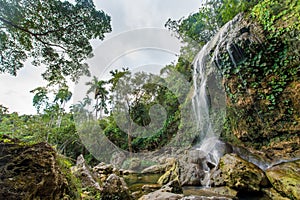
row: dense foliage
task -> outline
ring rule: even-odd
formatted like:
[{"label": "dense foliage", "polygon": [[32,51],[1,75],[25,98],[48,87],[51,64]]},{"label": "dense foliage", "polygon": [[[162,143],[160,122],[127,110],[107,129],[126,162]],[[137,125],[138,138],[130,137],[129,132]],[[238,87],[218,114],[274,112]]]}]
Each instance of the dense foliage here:
[{"label": "dense foliage", "polygon": [[88,67],[84,60],[92,55],[92,49],[89,40],[95,38],[104,39],[104,34],[111,31],[110,22],[110,17],[102,11],[98,11],[91,0],[76,0],[76,5],[67,1],[53,0],[44,1],[32,0],[15,0],[11,1],[5,0],[0,0],[0,7],[0,72],[16,75],[18,70],[24,66],[24,62],[30,58],[33,65],[38,66],[42,64],[46,66],[46,70],[43,74],[43,78],[50,81],[58,77],[61,78],[69,76],[76,81],[80,76],[88,74]]},{"label": "dense foliage", "polygon": [[[111,72],[112,77],[107,83],[101,80],[96,82],[101,83],[102,92],[106,98],[101,98],[103,103],[101,105],[105,105],[106,110],[101,111],[100,114],[107,111],[106,104],[109,104],[109,115],[101,117],[99,122],[104,133],[114,144],[123,149],[131,152],[135,152],[147,149],[148,150],[152,150],[161,147],[167,143],[174,133],[175,134],[178,127],[179,114],[177,112],[179,104],[175,95],[166,87],[158,83],[164,80],[157,76],[145,73],[137,73],[133,74],[127,69],[123,69],[122,71],[116,70]],[[166,114],[163,118],[159,118],[163,111],[161,108],[157,110],[153,109],[157,105],[162,106]],[[157,129],[153,130],[149,127],[150,123],[158,125]],[[93,88],[95,95],[100,91]],[[95,105],[99,105],[99,103],[96,98]],[[93,78],[94,81],[97,79]]]}]

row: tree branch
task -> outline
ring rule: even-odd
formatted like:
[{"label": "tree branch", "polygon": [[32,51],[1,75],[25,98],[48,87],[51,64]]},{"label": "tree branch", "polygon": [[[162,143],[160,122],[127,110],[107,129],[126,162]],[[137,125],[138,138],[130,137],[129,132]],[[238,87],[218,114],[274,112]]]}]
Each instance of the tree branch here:
[{"label": "tree branch", "polygon": [[[62,49],[67,50],[67,49],[62,46],[57,44],[53,44],[42,40],[42,39],[38,37],[40,35],[36,33],[34,33],[32,32],[27,29],[26,29],[11,22],[1,17],[0,16],[0,21],[4,22],[5,24],[9,24],[8,25],[25,32],[31,35],[37,40],[44,44],[45,45],[56,47],[58,47]],[[48,31],[49,33],[51,32],[49,31]]]}]

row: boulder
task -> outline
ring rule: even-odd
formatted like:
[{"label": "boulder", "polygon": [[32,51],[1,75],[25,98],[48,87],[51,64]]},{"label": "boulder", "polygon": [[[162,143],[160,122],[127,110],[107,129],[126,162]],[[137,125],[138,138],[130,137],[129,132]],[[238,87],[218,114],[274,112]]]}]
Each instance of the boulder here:
[{"label": "boulder", "polygon": [[284,197],[280,194],[273,188],[266,188],[262,189],[262,190],[265,195],[266,196],[270,198],[270,199],[279,200],[289,200],[289,198],[285,197]]},{"label": "boulder", "polygon": [[90,187],[100,191],[100,185],[98,181],[97,182],[97,177],[93,174],[91,169],[87,164],[82,154],[77,158],[76,166],[73,166],[71,169],[72,173],[78,178],[80,179],[83,187]]},{"label": "boulder", "polygon": [[176,194],[168,192],[160,191],[162,190],[157,190],[157,191],[150,193],[146,195],[144,195],[140,198],[138,199],[141,200],[177,200],[183,198],[183,195],[181,194]]},{"label": "boulder", "polygon": [[205,139],[200,147],[196,149],[190,150],[185,154],[179,158],[180,172],[180,180],[183,185],[207,185],[208,183],[209,177],[207,172],[213,170],[217,165],[220,157],[227,153],[232,153],[232,146],[219,140],[218,138],[214,137],[209,138]]},{"label": "boulder", "polygon": [[[180,199],[184,196],[182,195],[183,191],[180,182],[178,178],[178,173],[177,175],[176,169],[177,163],[174,163],[174,167],[171,169],[170,173],[166,173],[164,178],[163,178],[167,184],[162,186],[160,189],[150,193],[146,195],[144,195],[138,200],[166,200],[164,199],[175,200]],[[160,181],[163,182],[165,182],[164,181]]]},{"label": "boulder", "polygon": [[153,192],[160,189],[161,187],[161,185],[159,184],[146,184],[142,186],[142,190],[144,193],[148,193]]},{"label": "boulder", "polygon": [[271,183],[276,190],[281,194],[292,199],[300,199],[300,170],[299,172],[300,166],[300,160],[296,160],[298,161],[289,162],[280,164],[270,168],[266,170],[266,174]]},{"label": "boulder", "polygon": [[218,166],[219,172],[213,178],[212,176],[212,180],[215,186],[221,185],[225,185],[229,187],[238,191],[249,192],[259,192],[262,187],[267,187],[269,183],[263,171],[255,165],[244,160],[235,154],[227,154],[221,158]]},{"label": "boulder", "polygon": [[222,196],[228,198],[235,198],[237,195],[237,191],[225,186],[223,187],[216,187],[206,188],[202,190],[207,191],[217,195]]},{"label": "boulder", "polygon": [[98,174],[107,174],[105,175],[113,173],[114,168],[112,164],[106,164],[102,162],[103,163],[100,163],[94,167],[93,168],[93,172],[97,173]]},{"label": "boulder", "polygon": [[231,198],[223,197],[214,197],[198,196],[187,196],[180,199],[181,200],[232,200]]},{"label": "boulder", "polygon": [[186,163],[180,162],[180,180],[183,186],[196,185],[201,185],[201,180],[202,180],[204,176],[204,172],[203,171],[198,165],[190,163]]},{"label": "boulder", "polygon": [[111,199],[118,200],[128,200],[132,199],[127,186],[124,180],[118,176],[114,174],[111,174],[106,180],[104,183],[103,188],[101,192],[101,200],[113,200]]},{"label": "boulder", "polygon": [[185,189],[184,194],[188,197],[194,196],[200,199],[202,198],[205,199],[208,197],[211,199],[236,199],[237,197],[238,192],[226,186],[222,187],[212,187],[208,188],[198,187],[189,187]]},{"label": "boulder", "polygon": [[120,175],[120,171],[116,168],[114,168],[112,164],[106,164],[102,162],[103,163],[100,163],[94,167],[93,168],[92,170],[94,175],[95,175],[95,177],[101,181],[99,182],[104,182],[108,177],[109,175],[113,173],[117,175]]},{"label": "boulder", "polygon": [[167,184],[163,186],[162,185],[161,191],[174,193],[178,194],[182,194],[183,192],[183,190],[180,183],[178,179],[174,179],[176,180],[173,180]]},{"label": "boulder", "polygon": [[154,165],[147,168],[143,169],[141,173],[146,174],[152,174],[165,172],[166,168],[166,164],[162,164],[164,165]]},{"label": "boulder", "polygon": [[61,164],[58,163],[64,158],[59,158],[54,149],[48,143],[41,143],[30,145],[25,144],[15,139],[11,139],[6,136],[0,136],[0,199],[18,200],[25,199],[43,199],[47,200],[70,199],[79,199],[79,195],[76,191],[76,187],[72,188],[72,183],[64,173],[70,173],[68,168],[63,169]]},{"label": "boulder", "polygon": [[172,181],[172,180],[179,179],[180,172],[179,169],[179,163],[177,162],[175,162],[171,168],[172,169],[170,169],[163,174],[159,179],[157,183],[161,185],[164,185]]}]

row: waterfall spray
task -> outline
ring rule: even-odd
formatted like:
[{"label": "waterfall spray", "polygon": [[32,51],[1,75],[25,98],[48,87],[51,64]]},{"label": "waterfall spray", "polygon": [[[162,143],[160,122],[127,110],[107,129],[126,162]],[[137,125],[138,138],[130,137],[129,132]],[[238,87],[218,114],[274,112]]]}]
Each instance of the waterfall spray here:
[{"label": "waterfall spray", "polygon": [[[204,173],[204,176],[201,181],[202,185],[209,187],[210,183],[210,171],[217,166],[220,159],[226,152],[226,145],[218,139],[221,131],[216,128],[220,124],[222,125],[221,121],[217,121],[212,117],[212,113],[219,111],[221,116],[221,109],[226,107],[225,98],[225,91],[219,78],[210,78],[218,76],[219,58],[220,47],[224,46],[228,46],[232,39],[229,33],[235,23],[240,18],[238,17],[224,25],[218,32],[212,40],[205,45],[203,47],[195,59],[193,66],[194,70],[193,75],[194,87],[193,108],[197,122],[197,129],[199,132],[199,141],[197,147],[197,149],[201,155],[206,156],[202,164],[202,169]],[[219,101],[217,108],[213,108],[216,100]],[[212,79],[215,82],[208,82]],[[215,86],[222,86],[222,89]],[[214,83],[218,81],[220,83]]]}]

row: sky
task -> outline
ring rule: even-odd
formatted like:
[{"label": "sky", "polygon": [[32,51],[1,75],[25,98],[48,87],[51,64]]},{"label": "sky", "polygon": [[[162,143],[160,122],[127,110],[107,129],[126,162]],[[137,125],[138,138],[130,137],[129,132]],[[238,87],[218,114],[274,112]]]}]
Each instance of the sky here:
[{"label": "sky", "polygon": [[[169,18],[174,19],[179,19],[192,13],[197,12],[201,4],[201,0],[94,0],[97,9],[101,9],[106,13],[111,16],[112,32],[107,34],[103,41],[93,40],[91,42],[94,49],[94,57],[86,62],[90,65],[91,74],[103,79],[107,79],[110,70],[128,67],[134,71],[147,71],[149,68],[151,72],[158,73],[160,68],[170,63],[175,60],[180,48],[180,42],[165,29],[164,25]],[[43,68],[38,68],[30,65],[30,62],[26,62],[25,67],[21,69],[16,77],[5,74],[0,74],[0,102],[3,106],[8,107],[10,112],[17,112],[20,114],[35,114],[36,110],[32,105],[33,94],[29,92],[39,86],[45,86],[46,82],[42,80],[41,75]],[[85,96],[85,92],[84,83],[91,78],[83,77],[77,85],[71,84],[73,95],[71,102],[76,102]]]}]

